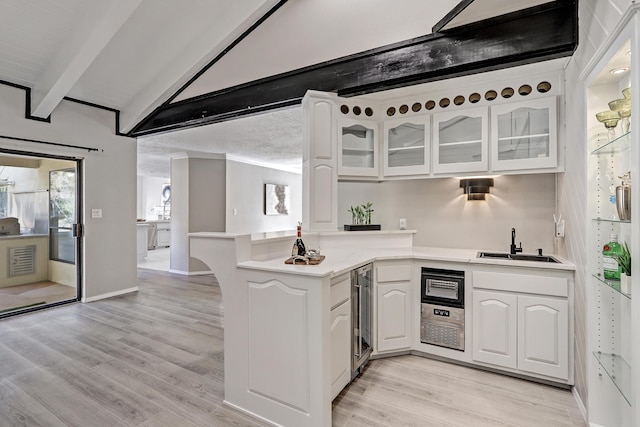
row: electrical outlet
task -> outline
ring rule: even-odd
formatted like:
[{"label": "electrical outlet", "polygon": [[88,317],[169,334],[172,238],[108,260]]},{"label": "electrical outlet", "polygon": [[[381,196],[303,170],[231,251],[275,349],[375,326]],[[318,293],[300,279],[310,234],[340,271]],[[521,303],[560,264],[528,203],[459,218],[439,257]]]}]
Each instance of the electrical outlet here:
[{"label": "electrical outlet", "polygon": [[407,220],[405,218],[401,218],[399,221],[399,226],[401,230],[405,230],[407,226]]},{"label": "electrical outlet", "polygon": [[92,209],[91,212],[91,217],[94,218],[102,218],[102,209]]}]

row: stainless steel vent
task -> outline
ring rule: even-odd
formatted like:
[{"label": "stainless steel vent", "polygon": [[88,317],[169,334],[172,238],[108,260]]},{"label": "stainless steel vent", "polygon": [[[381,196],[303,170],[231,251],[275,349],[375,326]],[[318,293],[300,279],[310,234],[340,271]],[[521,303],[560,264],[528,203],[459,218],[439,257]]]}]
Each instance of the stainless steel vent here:
[{"label": "stainless steel vent", "polygon": [[36,273],[35,272],[35,259],[36,245],[28,245],[30,246],[8,248],[9,252],[8,257],[8,277],[12,277]]}]

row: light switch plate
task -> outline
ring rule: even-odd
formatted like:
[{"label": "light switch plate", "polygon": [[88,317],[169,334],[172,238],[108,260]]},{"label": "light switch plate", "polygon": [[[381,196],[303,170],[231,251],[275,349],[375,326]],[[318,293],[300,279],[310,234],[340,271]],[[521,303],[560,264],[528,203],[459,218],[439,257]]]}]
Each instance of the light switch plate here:
[{"label": "light switch plate", "polygon": [[405,218],[401,218],[399,221],[399,227],[401,230],[405,230],[407,226],[407,220]]},{"label": "light switch plate", "polygon": [[102,218],[102,209],[92,209],[91,212],[91,217],[94,218]]}]

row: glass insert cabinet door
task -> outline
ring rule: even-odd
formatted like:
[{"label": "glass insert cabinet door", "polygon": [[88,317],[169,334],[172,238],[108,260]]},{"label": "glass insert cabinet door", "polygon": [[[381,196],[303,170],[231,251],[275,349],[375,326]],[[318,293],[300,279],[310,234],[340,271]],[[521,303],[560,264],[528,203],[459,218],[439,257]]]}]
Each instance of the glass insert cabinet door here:
[{"label": "glass insert cabinet door", "polygon": [[491,157],[493,170],[507,170],[537,168],[555,168],[557,164],[556,96],[513,103],[491,106]]},{"label": "glass insert cabinet door", "polygon": [[434,173],[449,173],[486,171],[488,167],[488,111],[486,107],[477,108],[438,113],[433,115],[433,151]]},{"label": "glass insert cabinet door", "polygon": [[338,127],[339,153],[338,171],[339,175],[362,176],[378,176],[378,153],[377,130],[377,122],[372,120],[341,120]]},{"label": "glass insert cabinet door", "polygon": [[430,134],[429,119],[429,115],[389,120],[384,122],[384,176],[416,174],[428,174],[430,171],[430,162],[428,138]]}]

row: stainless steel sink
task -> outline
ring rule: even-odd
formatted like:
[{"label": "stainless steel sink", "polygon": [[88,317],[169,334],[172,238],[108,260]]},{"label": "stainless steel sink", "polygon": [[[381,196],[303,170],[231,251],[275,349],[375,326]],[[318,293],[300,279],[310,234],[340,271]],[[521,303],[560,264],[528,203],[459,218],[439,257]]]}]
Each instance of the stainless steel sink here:
[{"label": "stainless steel sink", "polygon": [[545,255],[525,254],[514,254],[494,252],[478,252],[477,258],[492,258],[509,260],[520,261],[532,261],[537,262],[556,263],[560,262],[554,258],[550,256]]}]

